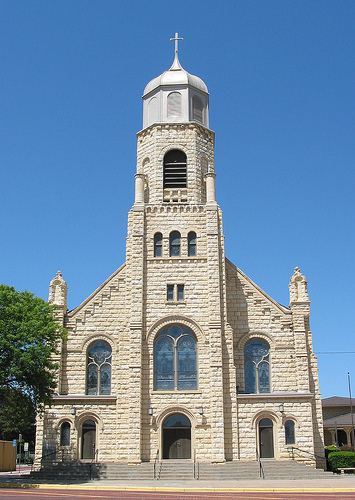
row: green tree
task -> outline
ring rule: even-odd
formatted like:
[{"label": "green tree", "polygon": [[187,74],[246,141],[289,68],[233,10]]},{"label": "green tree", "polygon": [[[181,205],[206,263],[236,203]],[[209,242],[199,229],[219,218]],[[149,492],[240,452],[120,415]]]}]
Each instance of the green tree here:
[{"label": "green tree", "polygon": [[60,341],[65,338],[65,329],[57,322],[55,314],[55,307],[27,291],[18,292],[12,287],[5,285],[0,285],[0,438],[7,439],[17,437],[18,432],[33,433],[35,413],[43,411],[45,405],[50,405],[55,388],[55,373],[58,367],[52,356],[59,353]]}]

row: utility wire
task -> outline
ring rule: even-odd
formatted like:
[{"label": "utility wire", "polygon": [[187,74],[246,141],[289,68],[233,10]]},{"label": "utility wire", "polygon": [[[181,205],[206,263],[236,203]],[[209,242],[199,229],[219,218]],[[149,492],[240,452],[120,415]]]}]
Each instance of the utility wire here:
[{"label": "utility wire", "polygon": [[355,354],[355,352],[353,351],[339,351],[335,352],[315,352],[315,354],[320,355],[318,354],[324,355],[322,354],[326,355],[341,354]]}]

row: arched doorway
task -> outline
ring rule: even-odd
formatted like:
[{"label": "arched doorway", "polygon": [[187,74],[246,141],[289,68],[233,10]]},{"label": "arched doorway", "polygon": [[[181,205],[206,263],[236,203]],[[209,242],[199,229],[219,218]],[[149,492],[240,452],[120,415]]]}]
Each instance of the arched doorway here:
[{"label": "arched doorway", "polygon": [[95,457],[96,441],[96,423],[92,420],[86,420],[82,426],[82,435],[81,458],[84,459],[92,459]]},{"label": "arched doorway", "polygon": [[169,416],[164,420],[162,428],[163,454],[163,459],[191,459],[191,422],[185,415],[178,413]]},{"label": "arched doorway", "polygon": [[258,424],[259,434],[259,450],[260,458],[274,458],[273,430],[273,424],[271,420],[267,418],[262,418]]}]

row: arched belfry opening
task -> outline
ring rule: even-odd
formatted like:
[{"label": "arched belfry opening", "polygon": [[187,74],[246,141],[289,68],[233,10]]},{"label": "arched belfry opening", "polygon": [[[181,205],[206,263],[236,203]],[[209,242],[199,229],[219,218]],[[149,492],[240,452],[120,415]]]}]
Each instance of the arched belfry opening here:
[{"label": "arched belfry opening", "polygon": [[182,151],[177,149],[173,149],[166,153],[164,157],[163,164],[164,177],[163,186],[165,188],[187,188],[187,159],[186,154]]},{"label": "arched belfry opening", "polygon": [[162,427],[163,459],[191,459],[191,423],[189,419],[186,415],[179,413],[175,413],[168,416],[163,422]]}]

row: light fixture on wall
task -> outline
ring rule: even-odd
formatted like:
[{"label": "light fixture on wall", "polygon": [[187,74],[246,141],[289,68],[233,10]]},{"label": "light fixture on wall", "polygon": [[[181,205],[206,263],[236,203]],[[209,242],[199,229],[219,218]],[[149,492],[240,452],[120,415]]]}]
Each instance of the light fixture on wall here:
[{"label": "light fixture on wall", "polygon": [[77,408],[73,407],[71,409],[71,414],[74,415],[76,414],[76,409]]},{"label": "light fixture on wall", "polygon": [[282,415],[284,412],[284,405],[282,402],[279,406],[279,410]]},{"label": "light fixture on wall", "polygon": [[198,411],[200,415],[203,415],[203,406],[200,406]]},{"label": "light fixture on wall", "polygon": [[150,406],[148,412],[150,416],[153,416],[153,408],[151,407]]}]

